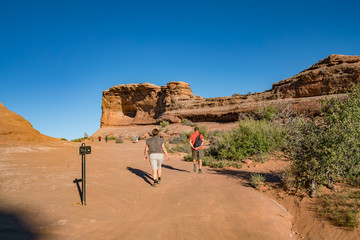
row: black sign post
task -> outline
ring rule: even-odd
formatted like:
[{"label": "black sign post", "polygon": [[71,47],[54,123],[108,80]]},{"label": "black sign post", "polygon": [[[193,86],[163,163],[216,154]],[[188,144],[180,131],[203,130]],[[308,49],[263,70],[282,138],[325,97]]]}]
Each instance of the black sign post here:
[{"label": "black sign post", "polygon": [[85,143],[82,143],[79,149],[79,153],[82,157],[82,196],[81,198],[83,207],[84,206],[86,206],[86,182],[85,161],[85,155],[91,153],[91,146],[85,146]]}]

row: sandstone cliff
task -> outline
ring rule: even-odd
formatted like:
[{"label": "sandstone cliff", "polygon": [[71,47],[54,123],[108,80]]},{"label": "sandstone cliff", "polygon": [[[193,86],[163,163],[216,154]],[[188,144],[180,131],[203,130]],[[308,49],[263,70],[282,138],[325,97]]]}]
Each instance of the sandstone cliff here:
[{"label": "sandstone cliff", "polygon": [[213,121],[222,122],[228,122],[237,121],[240,113],[254,113],[260,108],[270,105],[289,108],[294,111],[311,115],[319,112],[319,100],[326,95],[331,97],[331,92],[344,93],[353,83],[360,83],[360,56],[329,55],[329,57],[320,61],[304,71],[292,77],[274,84],[272,89],[262,93],[239,96],[210,98],[205,99],[198,96],[194,96],[188,83],[182,82],[170,82],[165,86],[160,87],[149,83],[122,85],[117,85],[103,92],[101,127],[131,125],[154,124],[164,120],[172,122],[179,122],[184,118],[197,122],[209,122]]},{"label": "sandstone cliff", "polygon": [[1,103],[0,104],[0,143],[3,143],[17,141],[40,141],[44,140],[45,141],[56,140],[55,138],[49,137],[40,133],[40,132],[33,128],[31,124],[25,119],[21,116],[9,110]]}]

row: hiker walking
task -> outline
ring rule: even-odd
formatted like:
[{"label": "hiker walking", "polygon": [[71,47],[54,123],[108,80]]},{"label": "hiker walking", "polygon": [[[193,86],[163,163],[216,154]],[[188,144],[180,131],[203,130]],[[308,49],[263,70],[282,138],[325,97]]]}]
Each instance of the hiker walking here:
[{"label": "hiker walking", "polygon": [[202,146],[204,143],[204,136],[199,132],[199,128],[195,126],[194,130],[195,132],[191,135],[190,136],[189,140],[192,150],[192,157],[194,166],[193,171],[196,172],[197,158],[199,162],[199,168],[198,173],[201,174],[202,172],[201,167],[202,169],[202,161],[204,157],[203,147]]},{"label": "hiker walking", "polygon": [[164,142],[159,136],[158,138],[159,130],[157,129],[153,129],[151,138],[147,139],[145,148],[144,153],[144,159],[147,160],[148,158],[148,153],[149,155],[149,159],[152,169],[152,175],[154,182],[151,186],[156,187],[161,181],[161,169],[164,158],[163,152],[164,153],[165,153],[167,159],[165,160],[169,160],[169,156],[167,152],[165,147]]},{"label": "hiker walking", "polygon": [[105,136],[105,140],[107,144],[108,141],[108,136]]}]

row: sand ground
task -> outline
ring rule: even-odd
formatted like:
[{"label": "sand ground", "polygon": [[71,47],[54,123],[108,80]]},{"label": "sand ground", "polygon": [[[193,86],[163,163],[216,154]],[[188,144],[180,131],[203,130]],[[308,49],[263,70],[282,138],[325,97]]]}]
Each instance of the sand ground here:
[{"label": "sand ground", "polygon": [[180,154],[170,154],[170,161],[164,163],[163,172],[163,182],[156,188],[151,187],[150,165],[143,157],[144,141],[133,143],[129,141],[122,144],[92,142],[86,143],[92,146],[92,153],[86,156],[86,206],[82,206],[77,184],[72,181],[81,178],[81,157],[78,152],[79,143],[62,142],[35,144],[0,145],[0,239],[27,239],[31,240],[50,239],[72,240],[91,239],[216,239],[272,239],[276,240],[295,239],[292,230],[292,217],[287,210],[270,197],[243,184],[229,172],[214,169],[204,168],[202,175],[192,172],[192,163],[184,162]]}]

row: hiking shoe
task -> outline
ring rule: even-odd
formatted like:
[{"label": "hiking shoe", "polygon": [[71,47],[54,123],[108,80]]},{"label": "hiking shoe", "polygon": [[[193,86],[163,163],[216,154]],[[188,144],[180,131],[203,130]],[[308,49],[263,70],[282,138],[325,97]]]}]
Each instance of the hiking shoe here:
[{"label": "hiking shoe", "polygon": [[157,182],[159,183],[157,184],[161,183],[161,177],[159,177]]},{"label": "hiking shoe", "polygon": [[202,174],[202,170],[200,168],[198,171],[198,174]]},{"label": "hiking shoe", "polygon": [[153,182],[152,187],[156,187],[158,185],[158,181],[156,180],[154,180],[154,184]]},{"label": "hiking shoe", "polygon": [[196,165],[194,165],[193,172],[196,172]]}]

